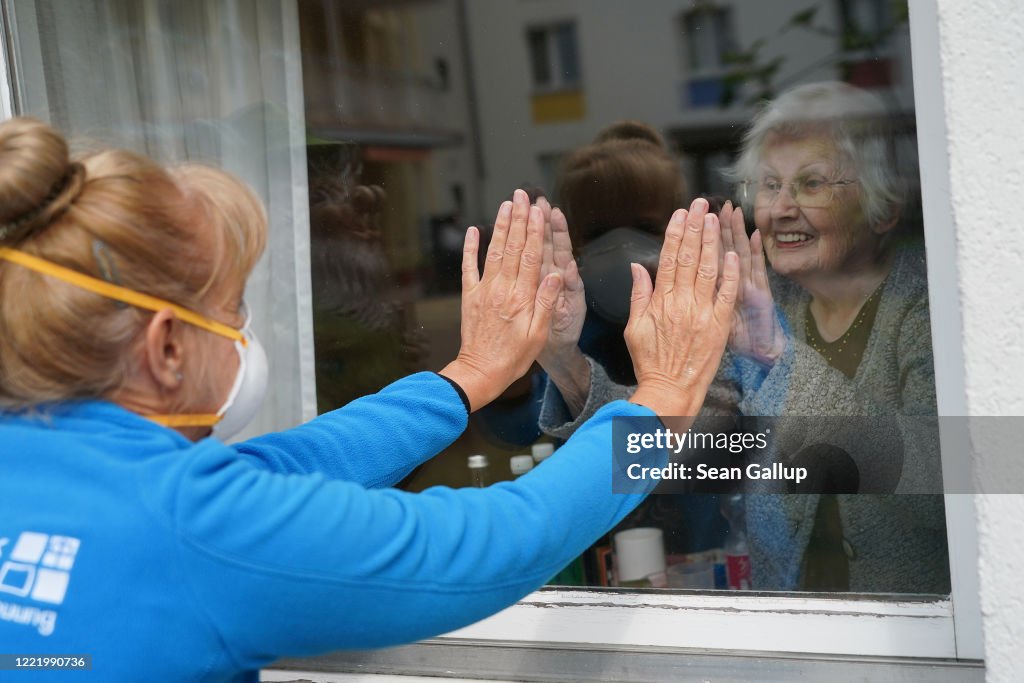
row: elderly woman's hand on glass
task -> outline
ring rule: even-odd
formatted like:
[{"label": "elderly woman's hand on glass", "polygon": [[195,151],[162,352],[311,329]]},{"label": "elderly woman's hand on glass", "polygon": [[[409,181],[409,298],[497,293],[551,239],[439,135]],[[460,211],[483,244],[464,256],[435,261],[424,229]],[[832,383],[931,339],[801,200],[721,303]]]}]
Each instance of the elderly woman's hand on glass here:
[{"label": "elderly woman's hand on glass", "polygon": [[562,279],[556,272],[542,278],[544,215],[539,207],[531,207],[526,192],[517,189],[512,202],[504,202],[498,211],[482,277],[478,268],[479,231],[473,226],[467,232],[464,245],[462,272],[461,346],[456,359],[439,373],[454,381],[465,391],[472,410],[476,410],[496,398],[515,380],[525,374],[548,339],[553,307],[562,289]]},{"label": "elderly woman's hand on glass", "polygon": [[563,287],[555,304],[548,338],[538,358],[540,365],[559,388],[572,415],[579,414],[585,403],[590,387],[590,367],[578,345],[586,317],[587,311],[583,281],[574,258],[566,217],[560,209],[554,208],[542,197],[537,202],[545,221],[542,273],[546,276],[554,272],[562,278]]},{"label": "elderly woman's hand on glass", "polygon": [[573,255],[573,251],[565,216],[559,208],[553,206],[543,196],[536,201],[545,218],[543,274],[558,273],[563,280],[563,289],[559,296],[554,309],[551,327],[548,338],[539,358],[542,362],[547,359],[556,360],[566,358],[578,351],[578,345],[587,312],[583,282]]},{"label": "elderly woman's hand on glass", "polygon": [[725,250],[737,252],[740,267],[738,295],[729,340],[729,347],[733,352],[753,358],[767,365],[772,365],[783,354],[787,342],[785,334],[779,321],[768,280],[766,263],[760,231],[756,229],[748,240],[742,208],[733,206],[732,202],[726,202],[721,211],[719,217],[722,227],[722,239]]},{"label": "elderly woman's hand on glass", "polygon": [[655,285],[644,267],[632,263],[633,285],[630,314],[625,334],[639,385],[630,401],[649,407],[660,416],[696,416],[718,367],[730,331],[739,285],[739,258],[731,251],[719,258],[722,245],[718,217],[708,211],[708,202],[700,198],[693,202],[689,212],[681,209],[674,214],[666,230]]}]

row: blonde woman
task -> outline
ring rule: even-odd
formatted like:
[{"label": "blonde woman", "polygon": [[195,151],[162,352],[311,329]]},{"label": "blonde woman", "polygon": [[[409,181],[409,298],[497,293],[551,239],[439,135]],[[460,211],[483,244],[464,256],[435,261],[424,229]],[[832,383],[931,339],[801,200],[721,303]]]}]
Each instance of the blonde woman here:
[{"label": "blonde woman", "polygon": [[[249,190],[222,171],[197,166],[168,170],[138,155],[110,149],[72,162],[63,137],[37,120],[16,119],[0,124],[0,522],[0,641],[10,653],[90,653],[93,673],[104,680],[256,681],[259,668],[283,656],[399,644],[442,633],[497,612],[539,586],[640,502],[642,495],[615,496],[609,491],[611,422],[614,416],[673,414],[700,403],[723,350],[738,282],[738,259],[727,256],[721,292],[692,266],[660,273],[656,286],[638,272],[630,339],[641,382],[633,401],[611,404],[544,465],[519,479],[483,490],[435,488],[416,495],[387,488],[415,466],[448,446],[464,430],[469,412],[492,400],[529,367],[547,338],[551,312],[562,292],[559,275],[540,278],[544,220],[521,190],[500,208],[483,275],[477,271],[478,230],[467,231],[463,272],[462,342],[458,357],[438,373],[419,373],[294,429],[227,446],[222,439],[246,424],[266,387],[265,359],[251,331],[242,298],[246,279],[265,246],[267,224],[262,208]],[[718,224],[697,212],[679,211],[668,229],[666,257],[718,271]],[[658,344],[665,337],[690,340],[682,347]]]}]

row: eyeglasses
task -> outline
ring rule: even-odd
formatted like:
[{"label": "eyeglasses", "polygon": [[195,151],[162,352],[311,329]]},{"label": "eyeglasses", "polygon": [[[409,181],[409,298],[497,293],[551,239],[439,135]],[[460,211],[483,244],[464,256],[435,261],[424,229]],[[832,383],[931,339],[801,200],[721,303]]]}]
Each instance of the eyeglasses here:
[{"label": "eyeglasses", "polygon": [[822,208],[830,204],[834,198],[836,188],[857,183],[858,181],[850,179],[831,181],[821,175],[811,175],[796,178],[791,183],[783,183],[774,178],[768,177],[760,181],[745,180],[741,183],[744,201],[749,202],[752,198],[756,204],[770,206],[778,197],[783,187],[788,187],[790,195],[798,206],[805,208]]}]

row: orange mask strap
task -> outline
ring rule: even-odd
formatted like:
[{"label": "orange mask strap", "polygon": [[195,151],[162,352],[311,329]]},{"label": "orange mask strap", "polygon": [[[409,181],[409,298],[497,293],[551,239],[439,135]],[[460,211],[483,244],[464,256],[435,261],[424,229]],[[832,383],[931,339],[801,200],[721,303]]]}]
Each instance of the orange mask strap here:
[{"label": "orange mask strap", "polygon": [[[0,258],[102,296],[140,308],[156,312],[170,308],[184,322],[240,343],[244,346],[248,346],[248,340],[240,331],[176,304],[89,276],[15,249],[0,246]],[[144,417],[168,427],[213,426],[221,420],[221,416],[216,414],[183,414],[179,415],[148,415]]]},{"label": "orange mask strap", "polygon": [[166,300],[148,295],[86,275],[24,252],[6,247],[0,247],[0,258],[105,297],[119,301],[140,308],[157,312],[170,308],[184,322],[246,345],[249,340],[238,330]]},{"label": "orange mask strap", "polygon": [[222,415],[212,414],[187,414],[165,415],[145,415],[145,417],[164,426],[173,428],[178,427],[212,427],[222,419]]}]

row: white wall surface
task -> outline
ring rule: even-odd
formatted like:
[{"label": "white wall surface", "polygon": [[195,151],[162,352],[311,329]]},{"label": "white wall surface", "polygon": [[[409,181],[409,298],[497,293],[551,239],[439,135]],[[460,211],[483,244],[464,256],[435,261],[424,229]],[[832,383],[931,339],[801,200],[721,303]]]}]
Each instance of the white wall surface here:
[{"label": "white wall surface", "polygon": [[[1017,197],[1024,177],[1024,138],[1020,134],[1020,113],[1024,108],[1024,7],[1019,0],[938,0],[940,43],[950,175],[950,195],[958,250],[957,265],[964,329],[965,384],[967,407],[971,415],[1024,416],[1024,295],[1024,250]],[[1019,587],[1024,571],[1024,495],[991,495],[978,497],[979,564],[987,681],[1007,683],[1024,679],[1024,594]],[[981,446],[974,455],[976,469],[1007,455]]]}]

